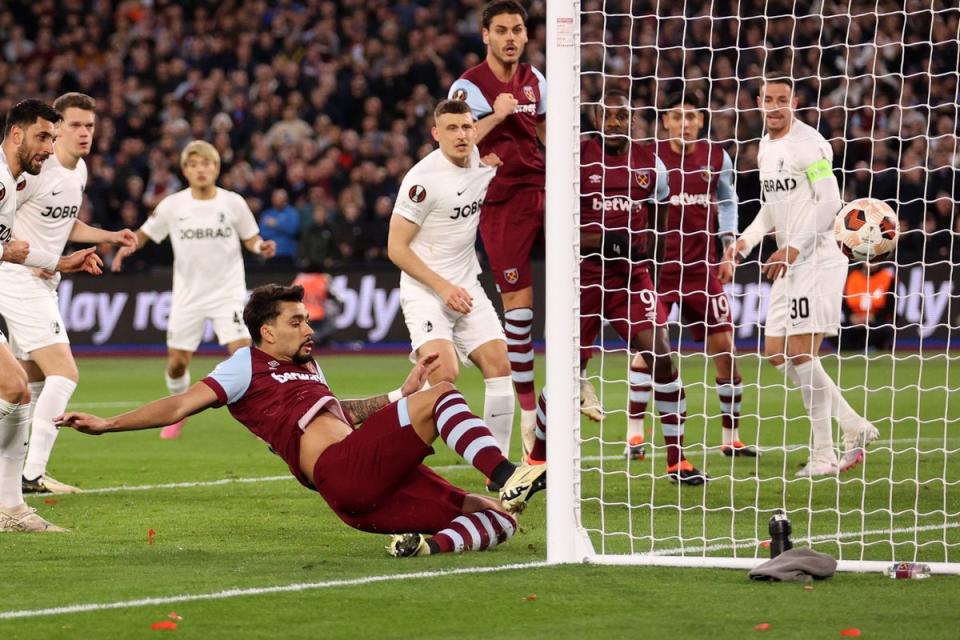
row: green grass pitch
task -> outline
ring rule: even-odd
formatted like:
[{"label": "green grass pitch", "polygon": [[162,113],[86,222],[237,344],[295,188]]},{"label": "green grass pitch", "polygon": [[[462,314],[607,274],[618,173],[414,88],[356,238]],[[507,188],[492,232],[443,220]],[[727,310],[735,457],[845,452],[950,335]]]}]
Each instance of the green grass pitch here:
[{"label": "green grass pitch", "polygon": [[[924,581],[892,581],[878,574],[840,574],[807,590],[798,584],[755,584],[740,570],[585,566],[538,567],[545,557],[544,499],[536,498],[522,518],[522,533],[493,552],[397,561],[384,555],[384,538],[356,532],[341,524],[320,499],[289,478],[284,464],[221,409],[192,418],[179,441],[161,442],[156,431],[90,437],[71,432],[61,433],[51,464],[52,475],[90,490],[82,495],[29,498],[45,517],[72,530],[64,535],[0,535],[0,638],[146,638],[169,632],[181,638],[373,637],[378,638],[536,638],[629,637],[796,638],[839,637],[840,629],[859,628],[864,638],[957,637],[960,580],[939,575]],[[947,390],[960,388],[960,366],[941,355],[906,354],[869,361],[869,395],[854,387],[846,396],[880,428],[882,441],[863,466],[839,481],[783,482],[805,459],[808,433],[798,392],[784,393],[774,371],[754,358],[744,358],[744,437],[768,449],[759,460],[730,460],[715,453],[720,434],[715,394],[703,385],[714,373],[700,357],[684,356],[681,369],[688,391],[687,440],[690,458],[716,478],[706,489],[680,490],[663,477],[663,450],[652,449],[646,461],[629,465],[621,459],[626,383],[603,383],[599,389],[610,415],[602,427],[583,422],[583,510],[595,546],[611,553],[673,549],[709,546],[713,555],[758,555],[770,509],[787,505],[797,538],[813,536],[818,548],[846,558],[881,558],[914,553],[930,561],[960,561],[960,532],[948,515],[960,511],[960,434],[955,430],[960,404]],[[161,359],[84,359],[73,407],[110,415],[164,394]],[[409,366],[401,356],[339,356],[320,360],[334,390],[344,398],[395,389]],[[430,462],[460,486],[481,492],[482,479],[440,444]],[[590,374],[625,381],[626,358],[615,354],[592,362]],[[867,373],[863,359],[839,365],[844,387],[863,385]],[[475,370],[465,370],[460,385],[476,410],[482,402],[482,383]],[[173,611],[181,618],[175,632],[150,630]],[[194,380],[208,372],[217,360],[202,358],[192,365]],[[59,607],[66,611],[18,618],[9,614]],[[277,590],[226,598],[230,589],[270,590]],[[532,565],[477,574],[474,568]],[[80,605],[101,605],[87,612],[68,609]],[[835,374],[839,362],[828,357],[827,368]],[[767,632],[752,631],[760,623],[769,623]],[[111,605],[147,599],[138,606]]]}]

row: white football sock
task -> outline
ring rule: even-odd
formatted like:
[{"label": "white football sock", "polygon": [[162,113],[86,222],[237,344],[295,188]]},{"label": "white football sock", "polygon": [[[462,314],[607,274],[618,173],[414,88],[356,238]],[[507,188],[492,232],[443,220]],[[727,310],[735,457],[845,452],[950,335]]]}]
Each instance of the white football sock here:
[{"label": "white football sock", "polygon": [[16,507],[24,503],[22,492],[21,478],[24,459],[26,455],[29,429],[29,405],[15,405],[14,409],[0,420],[0,507],[8,509]]},{"label": "white football sock", "polygon": [[509,458],[510,446],[515,410],[515,397],[511,376],[484,379],[485,389],[483,418],[505,457]]},{"label": "white football sock", "polygon": [[[28,479],[35,479],[46,473],[46,468],[59,431],[52,422],[55,417],[64,413],[77,385],[73,380],[62,376],[53,375],[47,377],[39,393],[33,396],[31,403],[32,413],[31,424],[32,428],[26,461],[23,471],[23,476]],[[30,385],[32,394],[34,384]]]},{"label": "white football sock", "polygon": [[836,462],[836,456],[833,446],[831,413],[832,397],[832,381],[820,365],[817,358],[798,365],[792,365],[799,381],[800,389],[807,412],[810,417],[813,440],[811,459]]},{"label": "white football sock", "polygon": [[[822,380],[828,380],[830,384],[831,396],[831,417],[836,419],[844,433],[856,434],[861,429],[865,419],[855,411],[844,398],[838,386],[823,369],[822,364],[818,357],[814,360],[819,371],[818,376]],[[788,362],[775,367],[783,373],[786,367],[786,374],[788,379],[799,387],[800,383],[794,367]]]},{"label": "white football sock", "polygon": [[174,378],[165,373],[165,380],[168,391],[170,395],[178,395],[186,392],[190,385],[191,379],[189,369],[180,378]]}]

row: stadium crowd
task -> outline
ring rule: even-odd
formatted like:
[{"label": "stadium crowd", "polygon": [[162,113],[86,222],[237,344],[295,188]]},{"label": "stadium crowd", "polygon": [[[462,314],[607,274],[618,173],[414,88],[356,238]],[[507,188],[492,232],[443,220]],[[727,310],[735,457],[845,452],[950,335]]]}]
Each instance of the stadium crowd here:
[{"label": "stadium crowd", "polygon": [[[100,100],[99,121],[82,219],[105,228],[138,227],[161,198],[184,187],[176,156],[191,138],[210,140],[222,155],[221,185],[244,195],[258,218],[264,238],[277,241],[279,261],[311,270],[328,270],[385,259],[386,237],[394,196],[404,173],[434,146],[429,133],[431,108],[463,70],[481,61],[484,50],[479,34],[481,0],[358,0],[142,2],[103,0],[13,0],[0,17],[0,113],[26,95],[50,100],[67,91],[82,91]],[[901,262],[960,259],[957,165],[957,10],[932,15],[922,0],[881,0],[880,15],[849,16],[846,2],[824,1],[823,16],[790,18],[793,2],[716,0],[709,13],[655,16],[656,2],[585,0],[582,36],[583,100],[595,100],[601,85],[632,75],[631,97],[641,116],[636,137],[656,136],[655,98],[682,85],[710,103],[710,137],[724,143],[737,163],[742,229],[752,218],[760,198],[755,169],[761,118],[750,115],[758,79],[765,69],[790,69],[798,81],[802,116],[832,141],[846,199],[866,195],[897,201],[904,232],[898,255]],[[544,0],[531,1],[526,61],[545,70]],[[137,257],[141,265],[168,258],[166,247]]]}]

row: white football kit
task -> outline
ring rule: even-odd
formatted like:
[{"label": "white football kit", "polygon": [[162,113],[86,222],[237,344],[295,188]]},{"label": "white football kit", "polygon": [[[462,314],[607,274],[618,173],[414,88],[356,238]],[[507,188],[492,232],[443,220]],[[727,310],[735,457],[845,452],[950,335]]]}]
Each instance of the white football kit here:
[{"label": "white football kit", "polygon": [[777,248],[792,246],[799,250],[798,258],[772,286],[765,325],[765,334],[778,337],[814,333],[836,335],[839,329],[843,288],[847,274],[848,261],[837,246],[832,229],[833,219],[826,220],[814,214],[816,203],[813,184],[822,179],[835,180],[831,168],[833,155],[831,145],[814,129],[794,118],[788,134],[773,141],[766,134],[760,141],[758,157],[759,173],[764,202],[758,215],[740,237],[748,243],[744,255],[760,242],[765,234],[775,227]]},{"label": "white football kit", "polygon": [[173,292],[167,334],[167,347],[194,352],[201,342],[204,319],[212,320],[219,343],[224,344],[250,337],[242,318],[247,293],[242,255],[241,242],[259,234],[259,227],[245,201],[239,194],[217,187],[215,197],[208,200],[195,200],[188,188],[163,199],[141,229],[152,241],[159,243],[169,236],[174,254]]},{"label": "white football kit", "polygon": [[481,208],[488,186],[497,169],[481,165],[478,150],[474,148],[468,168],[454,165],[438,148],[416,164],[407,174],[402,182],[393,212],[418,225],[420,229],[410,245],[412,251],[432,270],[453,284],[467,290],[473,299],[471,311],[464,315],[449,309],[434,291],[405,272],[400,275],[401,306],[414,352],[427,341],[440,339],[452,341],[462,361],[467,362],[469,354],[488,341],[506,339],[497,313],[477,279],[481,271],[475,248]]},{"label": "white football kit", "polygon": [[[17,239],[29,242],[31,249],[38,248],[58,256],[63,253],[81,206],[88,174],[84,160],[80,159],[74,169],[65,168],[54,153],[45,161],[39,174],[35,175],[24,173],[19,184],[13,233]],[[18,359],[29,360],[32,351],[55,344],[68,344],[69,340],[60,312],[57,288],[62,274],[56,273],[50,278],[39,277],[33,268],[18,264],[3,263],[0,267],[0,289],[18,292],[15,297],[0,297],[0,311],[9,326],[11,348]]]}]

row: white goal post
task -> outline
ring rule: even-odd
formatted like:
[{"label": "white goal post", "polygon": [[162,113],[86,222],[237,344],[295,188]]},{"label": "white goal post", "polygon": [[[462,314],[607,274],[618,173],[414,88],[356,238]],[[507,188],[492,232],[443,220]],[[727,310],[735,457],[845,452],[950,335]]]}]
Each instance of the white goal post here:
[{"label": "white goal post", "polygon": [[[802,115],[821,129],[837,151],[856,144],[869,155],[865,164],[835,165],[845,202],[856,192],[888,200],[904,221],[909,206],[921,212],[920,225],[901,237],[901,254],[896,261],[892,329],[895,349],[821,352],[822,362],[854,408],[877,425],[881,434],[858,469],[834,478],[796,478],[794,472],[808,451],[809,424],[797,391],[762,359],[762,324],[769,284],[761,278],[752,254],[728,291],[743,380],[743,430],[762,451],[759,459],[728,458],[719,454],[719,412],[711,360],[673,313],[670,321],[672,342],[687,391],[686,455],[713,477],[706,487],[678,487],[666,478],[659,420],[651,402],[646,418],[648,459],[634,462],[624,457],[629,349],[605,330],[585,376],[595,385],[607,418],[592,424],[580,416],[580,158],[582,103],[596,104],[596,87],[615,86],[629,93],[637,117],[647,118],[639,142],[663,139],[655,104],[639,105],[633,87],[679,85],[690,78],[663,76],[662,50],[681,48],[694,20],[710,20],[711,3],[652,0],[546,0],[547,120],[545,338],[549,489],[547,493],[547,561],[751,569],[769,558],[767,522],[775,509],[785,509],[793,524],[793,543],[832,554],[843,571],[875,572],[901,561],[925,562],[933,573],[960,574],[960,362],[953,355],[960,344],[960,218],[956,103],[952,105],[953,130],[944,132],[951,110],[936,93],[945,82],[956,95],[960,66],[943,30],[959,28],[960,11],[936,0],[919,4],[825,0],[803,15],[766,10],[775,0],[738,3],[759,7],[749,38],[762,31],[760,73],[741,74],[741,50],[728,42],[709,51],[710,66],[701,78],[708,124],[702,135],[722,144],[733,158],[736,180],[756,169],[756,135],[743,136],[745,118],[760,122],[761,115],[747,108],[785,41],[798,52],[786,69],[798,83],[810,83],[815,100]],[[655,42],[666,20],[683,22],[681,41],[664,48],[639,43],[641,30],[656,29]],[[936,254],[934,228],[928,224],[940,210],[955,238]],[[917,205],[909,163],[921,162],[926,182]],[[819,52],[842,45],[845,52],[827,74]],[[931,192],[930,176],[954,175],[951,193]],[[914,20],[931,27],[920,49],[907,27]],[[820,39],[798,47],[796,39],[813,28],[808,20],[818,20]],[[645,75],[631,75],[634,56],[654,56]],[[861,104],[869,104],[873,120],[868,138],[862,138]],[[885,162],[895,173],[891,195],[880,195]],[[736,86],[736,103],[718,106],[720,86]],[[926,78],[918,78],[910,56],[927,56]],[[581,56],[586,49],[599,67],[581,70]],[[586,42],[580,30],[589,20],[595,26]],[[938,54],[950,51],[955,60],[934,64]],[[615,45],[605,40],[614,28],[619,29]],[[911,258],[904,241],[920,253]],[[812,72],[803,61],[819,60]],[[715,130],[730,136],[717,141]]]}]

